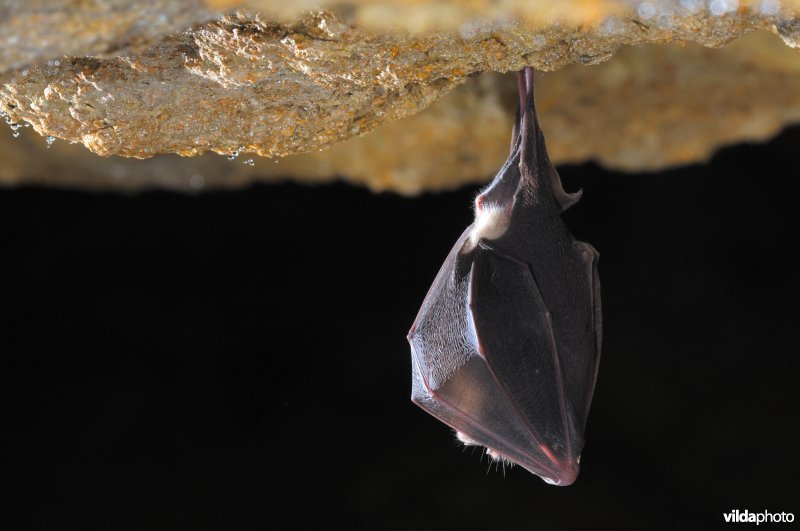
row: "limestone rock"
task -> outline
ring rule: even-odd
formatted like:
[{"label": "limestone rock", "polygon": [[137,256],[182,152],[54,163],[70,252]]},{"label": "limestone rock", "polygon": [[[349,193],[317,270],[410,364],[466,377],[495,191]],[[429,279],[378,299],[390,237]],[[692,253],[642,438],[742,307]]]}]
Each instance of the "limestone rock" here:
[{"label": "limestone rock", "polygon": [[64,55],[78,56],[111,54],[149,44],[154,40],[208,20],[214,16],[215,11],[204,0],[90,0],[0,0],[0,72],[34,63],[60,59]]},{"label": "limestone rock", "polygon": [[280,180],[288,178],[308,183],[324,182],[338,177],[379,191],[386,190],[412,194],[428,189],[450,188],[462,183],[484,179],[503,161],[507,150],[511,119],[508,106],[501,101],[510,80],[500,74],[484,74],[446,95],[423,112],[406,119],[385,124],[371,134],[350,139],[323,151],[270,159],[241,154],[236,156],[209,154],[188,158],[171,155],[161,155],[142,160],[114,156],[100,157],[90,154],[80,145],[56,140],[50,146],[29,128],[20,128],[16,140],[9,134],[0,134],[0,184],[33,183],[51,185],[67,184],[92,189],[111,189],[131,191],[156,186],[190,191],[212,188],[241,186],[255,180]]},{"label": "limestone rock", "polygon": [[[557,163],[596,159],[609,166],[631,170],[652,169],[706,159],[716,146],[745,139],[765,139],[800,115],[800,56],[775,37],[761,31],[714,51],[685,41],[718,47],[756,29],[778,34],[790,47],[800,42],[797,2],[758,1],[542,2],[316,2],[339,12],[318,11],[296,18],[295,6],[254,0],[245,5],[264,14],[237,13],[178,32],[212,11],[242,5],[228,0],[161,2],[97,0],[77,3],[107,14],[148,11],[158,21],[167,8],[186,16],[169,18],[171,26],[132,30],[112,15],[116,30],[99,34],[84,26],[84,39],[64,39],[69,26],[38,2],[30,2],[28,21],[37,9],[51,14],[53,40],[33,40],[30,49],[4,49],[0,65],[9,68],[0,80],[0,108],[11,125],[28,123],[38,132],[61,140],[45,152],[43,140],[0,141],[0,182],[40,182],[132,189],[154,185],[190,189],[205,186],[234,186],[251,180],[292,177],[311,182],[339,176],[375,188],[411,193],[487,179],[506,153],[514,84],[508,78],[479,72],[516,70],[527,63],[550,73],[541,74],[537,95],[552,156]],[[192,157],[208,151],[221,153],[188,160],[169,156],[138,162],[119,158],[95,159],[68,142],[81,143],[98,154],[145,158],[170,152]],[[9,17],[0,21],[0,42],[11,39]],[[59,45],[63,53],[88,55],[54,58]],[[240,163],[255,157],[255,167]],[[26,56],[34,63],[20,67]],[[243,154],[228,162],[230,153]]]}]

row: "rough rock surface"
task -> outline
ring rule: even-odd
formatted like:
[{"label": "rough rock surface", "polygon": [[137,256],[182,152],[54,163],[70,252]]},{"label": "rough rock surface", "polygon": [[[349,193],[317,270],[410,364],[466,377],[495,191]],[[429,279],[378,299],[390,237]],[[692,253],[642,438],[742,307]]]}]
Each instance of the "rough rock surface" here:
[{"label": "rough rock surface", "polygon": [[78,56],[89,55],[107,55],[150,44],[156,39],[206,21],[214,16],[215,11],[209,8],[209,1],[197,0],[94,0],[0,0],[0,72],[30,64],[59,58],[64,55]]},{"label": "rough rock surface", "polygon": [[[99,35],[89,26],[80,31],[91,39],[63,39],[69,32],[46,2],[31,2],[28,15],[0,19],[0,41],[12,42],[15,24],[39,9],[61,30],[27,48],[5,47],[0,62],[8,70],[0,79],[0,108],[9,124],[29,123],[39,134],[83,144],[99,154],[147,157],[162,153],[197,155],[207,151],[243,155],[232,162],[213,154],[189,161],[170,156],[140,164],[115,158],[77,164],[86,155],[60,141],[39,162],[26,164],[28,150],[44,149],[42,140],[0,144],[1,182],[52,182],[133,188],[154,184],[179,187],[235,184],[272,175],[318,181],[339,175],[375,188],[411,193],[485,179],[505,154],[513,85],[496,76],[469,77],[483,71],[510,71],[527,64],[552,73],[542,75],[538,96],[551,151],[557,162],[597,159],[608,165],[637,171],[705,159],[717,145],[744,139],[764,139],[798,118],[800,55],[762,32],[717,50],[663,43],[691,41],[717,47],[758,28],[777,34],[791,47],[800,43],[796,2],[697,1],[504,3],[470,2],[461,10],[453,2],[361,2],[337,3],[339,14],[319,11],[288,22],[296,12],[270,8],[278,3],[248,2],[265,16],[238,13],[175,34],[208,10],[229,8],[241,3],[223,0],[169,2],[169,9],[156,0],[126,2],[128,13],[147,12],[158,21],[166,8],[186,16],[172,17],[169,28],[126,26],[113,16],[116,30]],[[97,0],[75,7],[120,15],[122,2]],[[281,159],[277,165],[258,158],[256,167],[239,164],[249,153]],[[50,171],[65,160],[73,161],[86,172]],[[469,81],[415,117],[394,121],[416,113],[465,81]],[[52,59],[62,39],[61,52],[93,55]],[[1,2],[0,13],[10,13],[9,2]],[[662,43],[658,46],[621,47],[641,43]]]},{"label": "rough rock surface", "polygon": [[[559,164],[596,160],[609,167],[634,171],[700,161],[709,157],[718,146],[745,140],[763,140],[775,134],[787,123],[800,121],[800,64],[794,51],[785,47],[773,35],[754,33],[719,50],[693,45],[651,45],[626,48],[608,62],[588,68],[577,64],[539,76],[537,96],[552,158]],[[323,151],[271,160],[243,155],[235,159],[211,154],[191,158],[163,155],[144,160],[92,156],[81,146],[57,141],[47,150],[45,140],[24,127],[18,140],[0,132],[0,183],[34,182],[44,184],[134,190],[155,186],[192,190],[208,187],[239,186],[254,180],[296,179],[305,182],[320,182],[339,177],[378,190],[390,190],[411,194],[426,190],[451,188],[463,183],[486,181],[505,157],[515,101],[513,76],[487,73],[466,82],[415,116],[379,126],[373,133],[348,140]],[[252,159],[254,166],[243,163]]]}]

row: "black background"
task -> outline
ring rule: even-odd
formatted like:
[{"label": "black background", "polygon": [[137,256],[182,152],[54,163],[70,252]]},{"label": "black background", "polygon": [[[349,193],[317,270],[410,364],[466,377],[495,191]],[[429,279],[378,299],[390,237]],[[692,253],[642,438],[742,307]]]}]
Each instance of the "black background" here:
[{"label": "black background", "polygon": [[207,529],[328,528],[343,522],[348,529],[685,529],[723,526],[721,513],[736,509],[800,512],[798,451],[800,286],[797,269],[800,129],[792,129],[769,144],[724,150],[710,164],[647,175],[618,175],[591,165],[560,168],[567,190],[584,187],[584,199],[564,216],[574,234],[600,250],[604,321],[603,359],[577,484],[564,488],[549,486],[521,469],[496,471],[479,452],[459,448],[449,430],[410,404],[410,361],[405,335],[441,262],[470,219],[475,188],[409,199],[338,185],[313,188],[283,185],[193,196],[156,192],[133,197],[40,189],[0,190],[0,298],[4,307],[2,352],[5,515],[16,529]]}]

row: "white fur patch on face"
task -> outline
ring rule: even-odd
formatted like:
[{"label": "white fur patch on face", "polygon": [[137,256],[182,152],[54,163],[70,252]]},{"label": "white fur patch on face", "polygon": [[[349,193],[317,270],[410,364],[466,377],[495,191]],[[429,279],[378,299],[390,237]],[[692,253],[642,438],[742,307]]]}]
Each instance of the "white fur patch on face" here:
[{"label": "white fur patch on face", "polygon": [[508,228],[510,220],[510,209],[501,207],[496,205],[484,203],[476,206],[473,227],[470,233],[466,251],[473,249],[481,239],[493,240],[498,238],[503,235]]}]

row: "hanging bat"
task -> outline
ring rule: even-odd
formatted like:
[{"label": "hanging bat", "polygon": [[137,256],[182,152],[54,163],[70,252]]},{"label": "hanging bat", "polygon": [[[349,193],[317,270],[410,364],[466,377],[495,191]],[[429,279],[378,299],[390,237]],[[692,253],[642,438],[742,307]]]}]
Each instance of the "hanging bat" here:
[{"label": "hanging bat", "polygon": [[527,68],[518,73],[519,106],[512,134],[511,154],[491,183],[474,201],[475,220],[457,241],[430,288],[408,336],[412,362],[412,402],[454,429],[464,445],[486,446],[486,452],[492,459],[518,464],[551,484],[570,485],[577,478],[587,416],[597,375],[601,341],[600,286],[596,266],[599,255],[591,245],[575,240],[559,215],[579,200],[582,191],[567,195],[546,151],[545,142],[536,114],[533,95],[533,69]]}]

